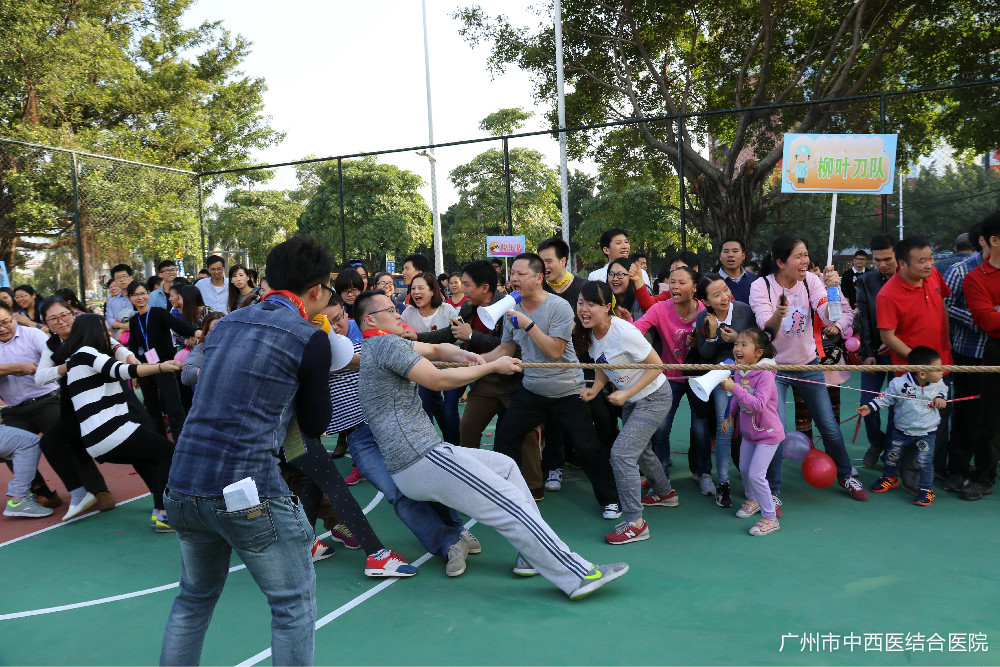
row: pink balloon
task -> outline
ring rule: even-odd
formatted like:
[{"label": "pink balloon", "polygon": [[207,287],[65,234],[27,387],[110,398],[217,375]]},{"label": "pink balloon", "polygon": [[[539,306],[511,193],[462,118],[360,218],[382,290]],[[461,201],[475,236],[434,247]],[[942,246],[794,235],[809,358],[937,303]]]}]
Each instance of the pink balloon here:
[{"label": "pink balloon", "polygon": [[850,337],[845,342],[845,346],[847,350],[851,352],[855,352],[859,350],[860,346],[860,339],[856,337]]},{"label": "pink balloon", "polygon": [[853,327],[850,327],[844,332],[843,336],[846,340],[854,336],[854,331]]}]

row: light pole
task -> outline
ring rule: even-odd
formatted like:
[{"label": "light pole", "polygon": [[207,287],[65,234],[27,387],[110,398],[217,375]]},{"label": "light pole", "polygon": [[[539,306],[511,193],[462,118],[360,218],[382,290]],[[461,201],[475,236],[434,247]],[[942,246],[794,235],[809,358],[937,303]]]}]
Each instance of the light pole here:
[{"label": "light pole", "polygon": [[[557,78],[557,107],[559,130],[564,129],[566,124],[565,111],[564,73],[563,61],[561,0],[555,0],[555,15],[554,19]],[[565,131],[559,133],[562,228],[562,239],[568,246],[570,242],[569,231],[568,171],[567,166],[567,137]],[[572,253],[568,259],[567,266],[572,273],[573,267]]]},{"label": "light pole", "polygon": [[[420,153],[430,161],[431,181],[431,200],[433,231],[433,241],[435,268],[435,273],[439,275],[444,272],[443,251],[440,216],[437,201],[436,174],[436,160],[433,156],[433,147]],[[422,0],[423,33],[424,39],[428,126],[429,143],[432,147],[434,143],[433,131],[432,108],[431,87],[429,61],[429,50],[427,26],[426,0]]]}]

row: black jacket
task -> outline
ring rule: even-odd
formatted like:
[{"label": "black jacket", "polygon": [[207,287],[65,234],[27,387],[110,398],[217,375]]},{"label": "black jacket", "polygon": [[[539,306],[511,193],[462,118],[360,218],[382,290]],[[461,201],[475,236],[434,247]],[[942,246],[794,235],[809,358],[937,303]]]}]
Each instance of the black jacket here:
[{"label": "black jacket", "polygon": [[875,270],[864,273],[856,280],[857,305],[855,319],[855,326],[861,341],[860,353],[862,358],[875,357],[882,342],[877,326],[876,298],[878,293],[888,280],[882,276],[881,271]]},{"label": "black jacket", "polygon": [[[417,334],[418,341],[434,344],[447,343],[457,344],[466,349],[472,348],[488,352],[500,345],[502,335],[504,318],[499,319],[491,334],[485,333],[473,330],[471,337],[471,342],[459,341],[452,335],[450,326],[433,331],[420,333]],[[459,315],[466,324],[471,322],[476,309],[467,299],[459,311]],[[498,291],[494,291],[491,305],[507,296]]]},{"label": "black jacket", "polygon": [[870,273],[874,272],[878,274],[878,271],[873,269],[866,269],[862,274],[856,274],[851,266],[842,276],[842,280],[841,289],[844,295],[849,301],[852,308],[856,310],[857,304],[857,282]]}]

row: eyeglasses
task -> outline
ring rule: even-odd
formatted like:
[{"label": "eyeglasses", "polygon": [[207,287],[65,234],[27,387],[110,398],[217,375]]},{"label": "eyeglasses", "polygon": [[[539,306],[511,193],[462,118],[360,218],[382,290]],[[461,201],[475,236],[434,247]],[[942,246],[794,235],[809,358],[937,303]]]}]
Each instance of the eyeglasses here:
[{"label": "eyeglasses", "polygon": [[397,312],[395,305],[390,307],[370,312],[368,314],[369,316],[374,315],[381,313],[392,312]]},{"label": "eyeglasses", "polygon": [[129,296],[134,297],[148,297],[149,293],[145,291],[141,292],[135,291]]},{"label": "eyeglasses", "polygon": [[628,277],[629,274],[624,272],[609,272],[608,275],[609,279],[620,279]]},{"label": "eyeglasses", "polygon": [[13,323],[13,319],[8,319],[4,320],[0,320],[0,327],[6,328],[7,327],[11,326]]},{"label": "eyeglasses", "polygon": [[177,273],[178,269],[175,267],[165,267],[159,272],[162,273]]},{"label": "eyeglasses", "polygon": [[66,312],[59,315],[55,315],[49,316],[45,318],[47,322],[64,322],[69,321],[73,319],[72,313]]},{"label": "eyeglasses", "polygon": [[361,290],[357,288],[352,287],[344,291],[344,294],[349,295],[356,295],[360,294]]}]

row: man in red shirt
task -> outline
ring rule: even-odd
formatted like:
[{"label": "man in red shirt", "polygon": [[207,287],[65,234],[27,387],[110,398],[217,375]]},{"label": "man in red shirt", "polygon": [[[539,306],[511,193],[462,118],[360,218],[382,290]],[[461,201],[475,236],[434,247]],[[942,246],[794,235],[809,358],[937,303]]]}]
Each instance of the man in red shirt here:
[{"label": "man in red shirt", "polygon": [[[912,347],[926,346],[940,353],[944,366],[953,364],[949,332],[948,318],[944,298],[951,295],[951,291],[934,265],[933,252],[927,240],[921,237],[909,237],[898,242],[896,249],[898,264],[897,273],[887,281],[876,297],[877,327],[884,344],[888,347],[893,364],[905,365]],[[951,409],[950,402],[941,412],[941,421],[936,432],[935,449],[939,452],[947,452],[949,445],[949,420]],[[900,467],[903,472],[903,484],[908,490],[917,488],[912,466],[904,461]],[[947,374],[944,379],[950,390],[951,376]],[[907,459],[912,458],[912,451],[907,453]]]},{"label": "man in red shirt", "polygon": [[[988,245],[991,253],[990,258],[967,274],[963,283],[963,290],[974,323],[985,331],[989,337],[985,346],[982,361],[984,365],[1000,365],[1000,211],[984,219],[982,236]],[[1000,457],[1000,384],[996,375],[984,377],[981,384],[979,421],[974,446],[975,467],[968,481],[959,492],[959,497],[965,500],[974,501],[991,492],[996,479],[998,461]]]}]

